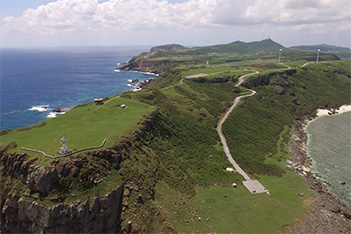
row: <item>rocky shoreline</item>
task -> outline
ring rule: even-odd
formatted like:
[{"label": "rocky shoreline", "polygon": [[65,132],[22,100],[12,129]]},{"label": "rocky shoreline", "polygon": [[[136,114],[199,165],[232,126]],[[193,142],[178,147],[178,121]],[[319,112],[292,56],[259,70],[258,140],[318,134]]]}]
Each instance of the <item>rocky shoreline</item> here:
[{"label": "rocky shoreline", "polygon": [[291,157],[287,164],[292,168],[297,175],[303,176],[310,189],[313,190],[313,198],[306,200],[306,205],[310,213],[310,214],[297,221],[291,228],[291,232],[296,233],[351,233],[351,207],[341,202],[336,196],[329,192],[327,187],[323,181],[319,180],[317,176],[310,171],[312,161],[308,156],[306,151],[307,135],[304,130],[304,127],[317,116],[317,110],[313,113],[296,120],[293,129],[293,135],[290,141],[290,147]]}]

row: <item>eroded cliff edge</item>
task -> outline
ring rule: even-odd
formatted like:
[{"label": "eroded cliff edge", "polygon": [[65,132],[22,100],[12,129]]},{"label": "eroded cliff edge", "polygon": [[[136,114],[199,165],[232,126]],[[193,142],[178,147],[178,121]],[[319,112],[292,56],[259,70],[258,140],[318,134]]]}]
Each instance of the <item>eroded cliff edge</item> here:
[{"label": "eroded cliff edge", "polygon": [[[16,144],[12,143],[0,149],[0,231],[5,233],[10,232],[43,233],[49,232],[60,233],[77,233],[81,232],[88,233],[116,233],[121,232],[121,214],[128,204],[123,203],[123,196],[128,197],[130,185],[126,184],[127,192],[124,192],[125,185],[118,175],[122,158],[128,156],[128,152],[134,141],[140,141],[152,125],[157,111],[148,116],[138,129],[129,137],[121,140],[113,146],[105,149],[78,154],[71,157],[53,160],[45,166],[38,160],[23,152],[16,150],[10,150],[16,148]],[[99,186],[104,183],[109,185]]]}]

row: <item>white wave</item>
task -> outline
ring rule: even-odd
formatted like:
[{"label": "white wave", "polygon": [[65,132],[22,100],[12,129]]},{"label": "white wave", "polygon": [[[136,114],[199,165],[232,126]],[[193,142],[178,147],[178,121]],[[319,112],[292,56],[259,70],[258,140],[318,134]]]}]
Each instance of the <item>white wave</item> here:
[{"label": "white wave", "polygon": [[50,112],[47,116],[47,118],[53,118],[61,115],[67,113],[65,112]]},{"label": "white wave", "polygon": [[129,71],[127,72],[132,72],[137,73],[150,75],[157,76],[155,77],[159,76],[159,74],[148,72],[134,71]]},{"label": "white wave", "polygon": [[36,106],[32,106],[29,110],[35,111],[34,110],[41,112],[44,112],[48,110],[48,106],[50,105],[38,105]]},{"label": "white wave", "polygon": [[56,117],[56,113],[52,112],[50,112],[47,116],[47,118],[52,118]]},{"label": "white wave", "polygon": [[136,86],[133,84],[127,84],[128,86],[132,87]]}]

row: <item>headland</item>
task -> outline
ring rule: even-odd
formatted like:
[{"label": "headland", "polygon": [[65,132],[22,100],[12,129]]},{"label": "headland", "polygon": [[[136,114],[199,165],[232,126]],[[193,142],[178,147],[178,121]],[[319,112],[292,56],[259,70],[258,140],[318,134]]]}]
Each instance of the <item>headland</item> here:
[{"label": "headland", "polygon": [[[302,160],[300,167],[288,168],[285,161],[291,157],[288,147],[294,121],[319,108],[340,106],[346,103],[350,94],[349,63],[331,54],[320,54],[325,63],[300,67],[311,59],[312,53],[286,50],[284,66],[277,63],[277,52],[282,46],[270,40],[252,43],[231,43],[226,45],[197,48],[188,48],[176,46],[157,47],[132,59],[127,64],[121,65],[121,69],[153,72],[161,75],[140,92],[129,92],[103,99],[104,105],[89,103],[80,105],[63,115],[30,127],[2,133],[0,169],[1,173],[1,227],[3,231],[64,232],[69,228],[77,232],[120,232],[125,233],[152,232],[159,233],[168,232],[201,233],[216,232],[229,233],[234,230],[238,232],[269,233],[308,230],[308,224],[300,226],[304,217],[313,216],[307,204],[315,198],[315,192],[308,187],[305,180],[293,172],[309,174],[302,166],[308,166],[308,158],[297,157]],[[232,167],[224,152],[216,130],[218,121],[232,104],[234,99],[245,95],[221,127],[233,158],[252,179],[260,181],[271,193],[251,194],[242,182],[244,178],[238,173],[226,173],[226,167]],[[46,148],[45,152],[58,152],[62,135],[66,137],[69,149],[75,150],[98,144],[106,138],[106,144],[102,149],[85,152],[63,159],[47,159],[37,154],[21,152],[19,147]],[[338,206],[333,217],[337,221],[324,223],[318,219],[316,225],[329,225],[328,230],[348,230],[351,218],[342,206]],[[246,78],[241,87],[237,85],[239,78],[252,72],[248,70],[257,70],[261,72]],[[201,73],[208,76],[190,79],[185,77]],[[292,151],[303,152],[303,148],[293,147]],[[256,95],[250,96],[248,89],[254,90]],[[112,208],[111,200],[118,201]],[[328,215],[330,210],[320,210]],[[121,108],[123,103],[129,108]]]}]

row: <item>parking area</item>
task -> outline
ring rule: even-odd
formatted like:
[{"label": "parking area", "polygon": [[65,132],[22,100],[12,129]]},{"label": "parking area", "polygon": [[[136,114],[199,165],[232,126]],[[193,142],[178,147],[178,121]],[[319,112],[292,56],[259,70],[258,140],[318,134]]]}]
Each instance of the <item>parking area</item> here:
[{"label": "parking area", "polygon": [[253,194],[260,193],[269,193],[267,189],[265,189],[265,188],[259,181],[255,180],[250,180],[248,181],[243,181],[244,186]]}]

